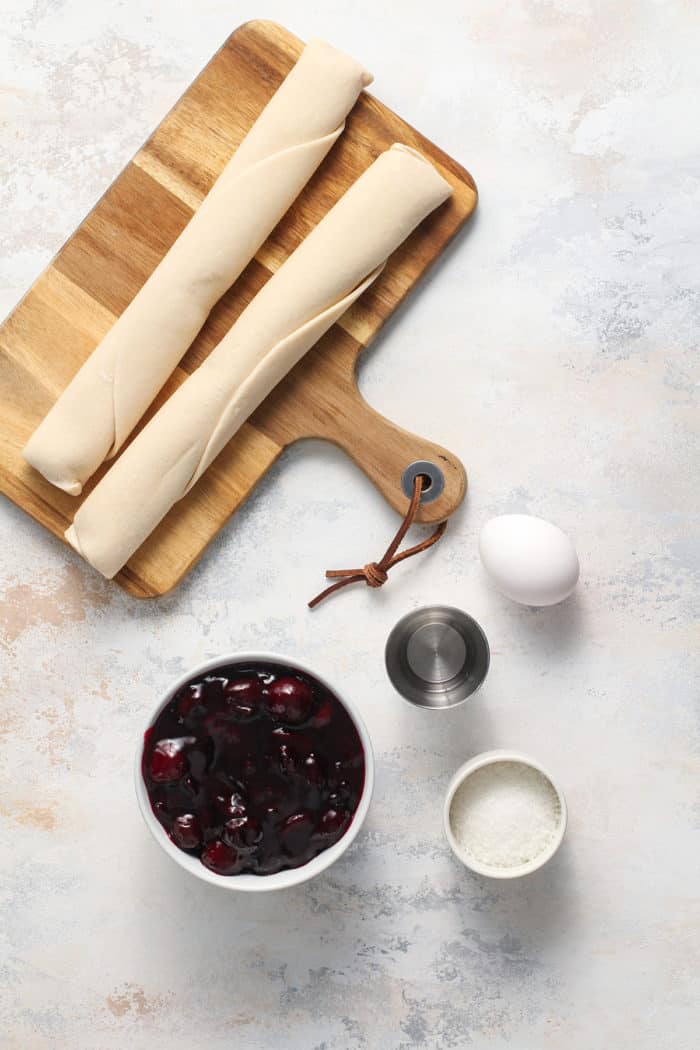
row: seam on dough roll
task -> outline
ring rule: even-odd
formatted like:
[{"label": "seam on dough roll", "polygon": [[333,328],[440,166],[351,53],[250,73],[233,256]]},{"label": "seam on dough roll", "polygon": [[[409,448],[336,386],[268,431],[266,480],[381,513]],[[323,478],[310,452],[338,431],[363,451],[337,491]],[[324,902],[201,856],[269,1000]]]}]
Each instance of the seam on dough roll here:
[{"label": "seam on dough roll", "polygon": [[238,426],[229,426],[231,409],[236,403],[246,403],[248,389],[255,386],[263,370],[274,369],[281,355],[288,355],[283,374],[291,370],[305,351],[297,355],[290,348],[299,343],[313,345],[321,336],[378,277],[386,264],[382,263],[355,288],[338,302],[329,307],[319,315],[309,320],[274,346],[235,392],[217,421],[199,462],[182,495],[189,492],[240,426],[255,409],[256,405],[241,418]]},{"label": "seam on dough roll", "polygon": [[[253,198],[257,195],[257,189],[263,180],[275,180],[275,167],[299,160],[303,168],[316,167],[340,136],[344,128],[344,124],[327,136],[294,146],[256,162],[252,167],[234,179],[229,179],[220,196],[221,204],[228,212],[228,205],[235,205],[235,198],[240,199],[248,190]],[[133,375],[144,362],[139,344],[127,346],[116,358],[110,384],[112,393],[113,417],[112,439],[109,448],[102,456],[100,462],[114,457],[152,401],[152,397],[143,398],[136,410],[133,403],[124,405],[126,394],[120,390],[119,377]],[[217,283],[214,287],[210,287],[199,311],[189,346],[214,306],[225,290]],[[174,294],[184,298],[190,294],[185,286],[174,290]],[[306,154],[317,154],[304,164]],[[172,371],[171,368],[160,385],[164,383]],[[251,254],[251,259],[259,247],[259,243]],[[242,269],[233,276],[233,281],[239,276]]]},{"label": "seam on dough roll", "polygon": [[55,485],[74,496],[104,460],[114,457],[191,344],[213,306],[245,268],[342,133],[346,116],[362,90],[372,79],[359,62],[316,39],[307,45],[302,55],[259,116],[183,231],[59,398],[24,447],[24,459]]},{"label": "seam on dough roll", "polygon": [[177,501],[185,495],[238,429],[285,374],[378,276],[388,256],[432,210],[449,196],[452,188],[419,153],[394,147],[382,154],[343,196],[256,295],[226,335],[197,370],[190,375],[127,448],[81,506],[66,536],[92,565],[109,578],[115,574]]}]

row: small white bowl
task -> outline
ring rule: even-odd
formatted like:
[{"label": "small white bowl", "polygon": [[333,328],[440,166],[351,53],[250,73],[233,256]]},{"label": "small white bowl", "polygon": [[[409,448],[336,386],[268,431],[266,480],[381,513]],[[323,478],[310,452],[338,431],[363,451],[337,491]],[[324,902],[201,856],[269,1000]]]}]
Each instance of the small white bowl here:
[{"label": "small white bowl", "polygon": [[[370,805],[374,782],[374,756],[368,731],[356,706],[332,684],[315,670],[287,656],[267,652],[257,653],[244,652],[222,655],[193,667],[171,684],[158,703],[139,741],[135,763],[135,781],[137,800],[145,823],[158,844],[174,861],[191,874],[208,883],[230,890],[248,892],[262,892],[291,887],[303,883],[328,868],[346,851],[360,831]],[[362,793],[351,823],[344,835],[333,845],[299,867],[264,876],[249,874],[224,876],[208,870],[199,858],[185,853],[174,844],[153,813],[142,773],[142,761],[145,733],[154,723],[163,709],[179,689],[192,679],[228,664],[265,662],[279,664],[315,678],[335,695],[345,708],[356,728],[364,750],[365,775]]]},{"label": "small white bowl", "polygon": [[[478,874],[499,879],[508,879],[527,875],[539,869],[555,854],[562,842],[567,824],[567,808],[563,793],[549,772],[536,760],[519,752],[507,750],[494,750],[479,754],[462,765],[455,773],[448,787],[443,808],[443,824],[445,836],[455,856],[467,867]],[[483,767],[502,762],[518,763],[533,768],[548,780],[557,796],[560,807],[560,817],[553,840],[542,852],[527,863],[511,867],[490,866],[477,860],[457,842],[452,830],[450,815],[453,798],[460,785],[475,772]]]}]

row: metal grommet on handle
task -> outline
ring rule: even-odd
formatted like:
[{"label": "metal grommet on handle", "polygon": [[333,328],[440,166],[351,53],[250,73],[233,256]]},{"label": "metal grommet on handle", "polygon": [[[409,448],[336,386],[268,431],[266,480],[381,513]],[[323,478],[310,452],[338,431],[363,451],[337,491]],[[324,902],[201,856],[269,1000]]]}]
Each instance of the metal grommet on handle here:
[{"label": "metal grommet on handle", "polygon": [[425,504],[433,502],[442,494],[445,484],[444,474],[437,465],[430,461],[415,461],[404,470],[401,480],[402,490],[408,499],[412,497],[415,478],[419,476],[424,479],[420,503]]}]

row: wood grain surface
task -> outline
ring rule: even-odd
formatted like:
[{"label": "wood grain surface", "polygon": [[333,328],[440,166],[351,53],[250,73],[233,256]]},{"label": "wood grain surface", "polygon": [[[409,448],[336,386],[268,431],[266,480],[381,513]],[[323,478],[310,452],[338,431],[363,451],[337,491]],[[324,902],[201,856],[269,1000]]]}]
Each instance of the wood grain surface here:
[{"label": "wood grain surface", "polygon": [[[163,594],[176,585],[286,447],[302,438],[317,437],[336,443],[355,460],[399,514],[408,504],[400,486],[401,473],[411,461],[434,460],[445,474],[445,488],[439,499],[422,507],[418,520],[431,523],[449,516],[464,498],[467,478],[459,459],[437,445],[400,429],[373,410],[360,395],[356,380],[357,357],[474,210],[478,194],[469,173],[366,92],[348,118],[346,129],[307,187],[212,314],[153,406],[153,412],[213,348],[261,286],[377,155],[397,141],[416,147],[433,162],[454,188],[453,198],[431,215],[392,257],[378,280],[262,404],[191,492],[175,506],[115,579],[129,592],[140,597]],[[91,212],[0,329],[0,393],[3,409],[0,430],[0,490],[61,539],[79,504],[107,468],[106,464],[76,499],[53,487],[23,461],[20,451],[42,417],[163,257],[300,53],[303,43],[275,23],[256,21],[237,28]]]}]

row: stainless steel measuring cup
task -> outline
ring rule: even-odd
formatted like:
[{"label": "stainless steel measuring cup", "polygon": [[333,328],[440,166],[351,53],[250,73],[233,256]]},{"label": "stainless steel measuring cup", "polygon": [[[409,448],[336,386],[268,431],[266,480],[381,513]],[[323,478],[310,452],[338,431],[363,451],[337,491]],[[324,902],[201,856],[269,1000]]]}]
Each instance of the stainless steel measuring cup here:
[{"label": "stainless steel measuring cup", "polygon": [[414,611],[403,617],[392,630],[387,641],[385,656],[387,672],[394,687],[408,701],[418,706],[432,708],[451,708],[463,702],[479,688],[485,679],[489,668],[490,656],[489,644],[481,627],[471,616],[459,609],[447,606],[428,606]]}]

